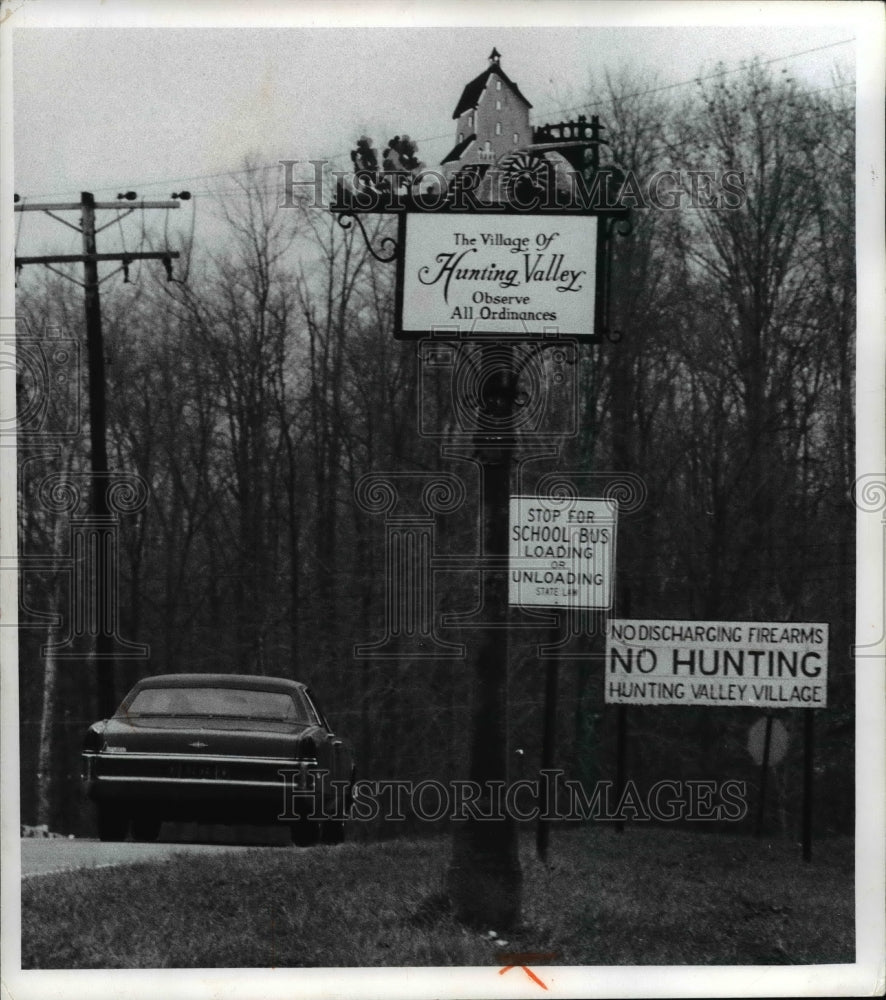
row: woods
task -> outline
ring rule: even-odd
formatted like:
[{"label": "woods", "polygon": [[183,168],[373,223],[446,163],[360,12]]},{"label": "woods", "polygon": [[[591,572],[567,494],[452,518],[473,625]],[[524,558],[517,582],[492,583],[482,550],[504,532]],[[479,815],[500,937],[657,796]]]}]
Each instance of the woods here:
[{"label": "woods", "polygon": [[[362,778],[411,780],[464,778],[473,687],[460,649],[482,616],[483,586],[462,558],[476,551],[480,513],[478,470],[463,449],[451,367],[432,365],[421,345],[393,340],[394,266],[375,260],[356,230],[343,230],[325,208],[281,198],[276,172],[251,168],[225,180],[212,200],[222,238],[189,249],[188,281],[167,282],[144,267],[134,283],[103,285],[110,467],[144,485],[144,502],[117,511],[119,636],[150,647],[150,657],[117,660],[116,698],[144,674],[195,670],[292,676],[312,686],[334,725],[354,741]],[[634,483],[619,521],[616,613],[644,617],[830,623],[829,703],[819,719],[817,828],[848,833],[853,827],[854,441],[855,278],[853,86],[844,79],[815,92],[758,63],[739,74],[699,81],[690,94],[613,78],[587,97],[582,113],[600,115],[610,145],[603,158],[661,196],[634,197],[632,233],[615,241],[611,340],[579,347],[562,392],[549,381],[527,389],[549,393],[544,426],[565,428],[555,447],[543,453],[525,436],[514,493],[557,476],[588,496],[619,482]],[[77,834],[91,829],[79,790],[79,743],[95,712],[95,680],[86,658],[60,659],[52,652],[73,619],[71,522],[85,512],[89,469],[85,372],[80,365],[77,426],[70,394],[50,396],[38,433],[19,437],[20,552],[23,559],[20,650],[22,820]],[[633,781],[711,777],[758,781],[744,745],[755,711],[641,708],[630,710],[628,768]],[[613,779],[615,710],[604,707],[598,634],[573,636],[560,680],[557,762],[571,777]],[[515,611],[505,736],[515,778],[532,774],[539,761],[544,671],[536,649],[551,637],[528,616]],[[21,276],[17,293],[19,353],[58,340],[83,341],[79,291],[58,277],[34,271]],[[396,543],[408,530],[420,537],[434,642],[393,622],[390,594]],[[793,748],[777,772],[770,824],[793,836],[799,823],[799,720],[785,714]],[[47,503],[48,476],[65,495]],[[378,215],[376,237],[392,224]]]}]

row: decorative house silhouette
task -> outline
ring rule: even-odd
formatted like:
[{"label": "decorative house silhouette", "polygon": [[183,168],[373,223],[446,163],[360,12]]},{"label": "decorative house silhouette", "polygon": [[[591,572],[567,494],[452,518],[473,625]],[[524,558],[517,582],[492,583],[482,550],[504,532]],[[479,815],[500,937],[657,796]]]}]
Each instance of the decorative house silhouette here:
[{"label": "decorative house silhouette", "polygon": [[442,176],[434,170],[424,177],[412,143],[403,135],[415,165],[404,159],[399,136],[389,142],[380,168],[378,154],[367,137],[361,137],[351,155],[355,171],[350,179],[339,178],[337,185],[337,210],[344,211],[352,204],[356,192],[392,192],[408,197],[414,190],[426,195],[432,191],[470,191],[473,201],[486,203],[513,202],[526,209],[536,199],[554,198],[558,205],[570,205],[575,199],[573,174],[605,173],[602,203],[609,204],[610,189],[616,189],[624,175],[611,165],[600,169],[600,147],[607,144],[597,115],[533,127],[528,117],[532,105],[501,67],[501,54],[494,47],[488,58],[489,66],[464,87],[452,116],[457,121],[455,145],[441,162]]},{"label": "decorative house silhouette", "polygon": [[[521,201],[547,190],[558,191],[557,197],[569,199],[571,190],[570,171],[599,170],[599,147],[605,143],[598,117],[579,115],[577,119],[534,127],[530,125],[529,114],[532,105],[500,66],[501,54],[493,47],[487,69],[465,86],[453,114],[457,121],[455,146],[440,163],[447,185],[462,185],[475,190],[480,201],[497,200],[503,195],[507,201],[517,189]],[[508,184],[520,186],[508,195]]]},{"label": "decorative house silhouette", "polygon": [[491,164],[510,152],[528,145],[533,141],[529,118],[530,103],[500,66],[501,54],[495,47],[489,55],[489,67],[465,86],[452,117],[457,120],[456,144],[442,161],[443,172],[447,179],[467,165]]}]

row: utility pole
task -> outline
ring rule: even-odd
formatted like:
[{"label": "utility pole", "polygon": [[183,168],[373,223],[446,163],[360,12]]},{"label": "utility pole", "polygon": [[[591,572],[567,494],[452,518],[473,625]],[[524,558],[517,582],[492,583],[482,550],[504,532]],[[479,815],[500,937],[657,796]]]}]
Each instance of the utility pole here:
[{"label": "utility pole", "polygon": [[[79,203],[15,203],[15,211],[41,211],[82,233],[83,254],[15,257],[16,270],[25,265],[42,264],[83,286],[84,291],[89,393],[91,475],[91,508],[94,550],[83,554],[90,592],[88,607],[74,610],[81,615],[94,639],[94,658],[99,716],[106,718],[113,714],[116,704],[114,683],[116,623],[111,612],[113,605],[111,589],[115,582],[113,523],[108,502],[109,473],[107,460],[105,378],[98,263],[104,261],[118,261],[127,279],[129,263],[136,260],[161,260],[171,280],[171,261],[180,254],[171,251],[98,254],[95,235],[107,226],[96,227],[96,210],[112,210],[118,213],[107,225],[111,225],[137,209],[178,209],[180,200],[141,202],[131,207],[122,201],[97,203],[92,193],[83,191]],[[82,283],[51,266],[60,263],[84,263],[84,279]],[[79,227],[54,214],[59,211],[81,211]],[[136,197],[132,191],[119,197],[131,203]],[[183,192],[172,198],[186,200],[191,196]]]}]

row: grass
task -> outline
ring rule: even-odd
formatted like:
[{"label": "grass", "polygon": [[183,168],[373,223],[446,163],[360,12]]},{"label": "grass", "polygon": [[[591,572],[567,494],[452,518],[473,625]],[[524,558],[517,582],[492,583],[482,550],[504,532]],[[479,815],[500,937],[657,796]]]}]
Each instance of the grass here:
[{"label": "grass", "polygon": [[178,857],[168,862],[61,874],[26,881],[22,888],[22,968],[183,968],[498,965],[501,951],[556,952],[552,965],[670,964],[781,964],[854,962],[853,856],[851,839],[817,842],[813,862],[804,865],[796,845],[733,835],[630,826],[621,836],[608,826],[552,831],[548,867],[537,862],[530,837],[522,841],[523,922],[508,934],[496,928],[506,945],[460,925],[447,913],[441,892],[450,846],[446,838],[321,847],[306,851],[264,849],[216,858]]}]

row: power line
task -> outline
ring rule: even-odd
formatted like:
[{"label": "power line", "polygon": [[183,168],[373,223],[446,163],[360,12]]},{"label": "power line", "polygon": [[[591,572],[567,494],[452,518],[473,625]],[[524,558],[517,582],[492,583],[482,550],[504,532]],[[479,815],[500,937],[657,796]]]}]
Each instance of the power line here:
[{"label": "power line", "polygon": [[[126,182],[135,187],[149,187],[248,174],[268,169],[276,169],[279,163],[275,163],[151,181]],[[619,97],[625,100],[671,90],[740,72],[747,68],[744,64],[734,68],[720,70],[705,76],[651,88]],[[806,55],[855,42],[854,37],[761,61],[759,65],[767,65],[799,58]],[[588,108],[601,106],[601,102],[593,103],[584,102],[570,107],[553,108],[546,114],[548,118]],[[334,162],[350,158],[350,150],[311,158]],[[450,131],[443,134],[416,139],[416,143],[425,143],[452,138]],[[71,192],[63,191],[31,196],[44,198],[62,196]],[[116,184],[95,190],[106,191],[119,189],[123,184]],[[808,92],[813,93],[836,88],[829,87]],[[848,83],[837,85],[837,88],[854,85]],[[536,112],[536,118],[541,116]]]},{"label": "power line", "polygon": [[[758,131],[767,132],[787,126],[793,125],[834,114],[834,110],[830,108],[820,110],[811,109],[806,113],[795,115],[789,118],[780,118],[763,124]],[[649,134],[653,140],[661,143],[667,148],[676,146],[682,140],[668,131],[662,123],[658,122],[645,126],[633,133],[632,138]],[[215,199],[242,192],[242,186],[237,185],[214,189],[209,187],[191,192],[196,196],[211,199]],[[257,190],[269,193],[279,188],[279,178],[258,186]],[[706,117],[700,114],[682,118],[681,124],[705,122]],[[814,93],[844,88],[852,84],[840,84],[820,89],[811,93]],[[750,134],[750,130],[735,130],[731,134],[733,138]],[[264,170],[276,169],[278,164],[264,166]],[[235,176],[238,172],[227,175],[210,175],[231,177]],[[767,102],[762,106],[770,106],[776,102]]]},{"label": "power line", "polygon": [[[626,95],[619,95],[620,99],[625,100],[667,91],[681,87],[703,82],[739,72],[746,68],[744,64],[738,67],[719,70],[705,76],[698,76],[686,81],[658,86]],[[811,53],[855,42],[855,37],[790,54],[760,61],[758,65],[768,65],[800,57]],[[551,113],[560,114],[585,108],[598,107],[604,102],[598,102],[594,105],[584,102],[572,107],[556,109]]]}]

